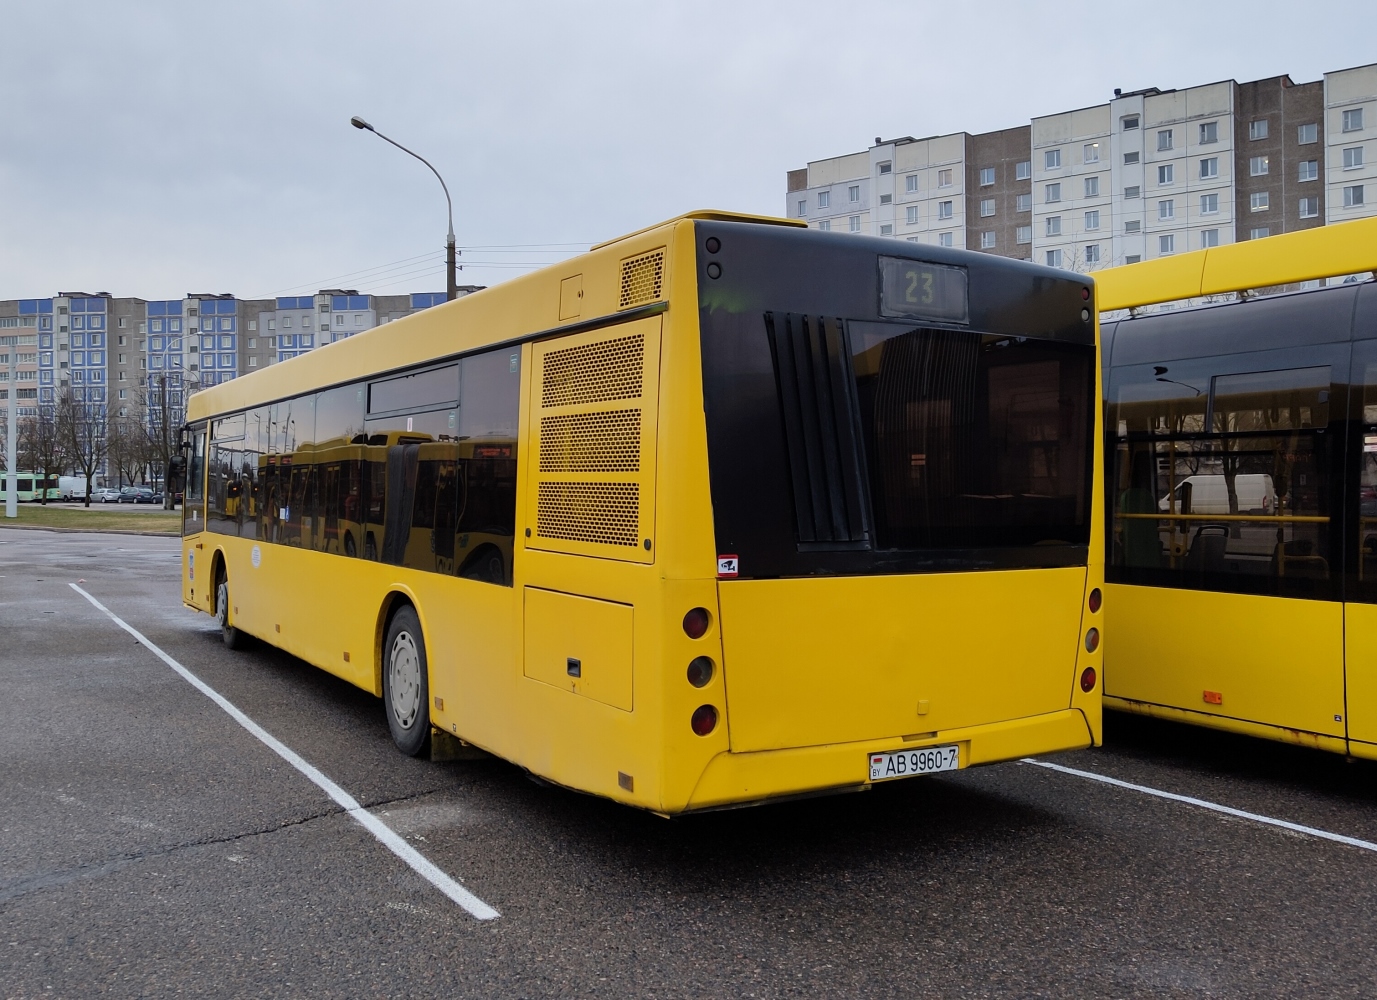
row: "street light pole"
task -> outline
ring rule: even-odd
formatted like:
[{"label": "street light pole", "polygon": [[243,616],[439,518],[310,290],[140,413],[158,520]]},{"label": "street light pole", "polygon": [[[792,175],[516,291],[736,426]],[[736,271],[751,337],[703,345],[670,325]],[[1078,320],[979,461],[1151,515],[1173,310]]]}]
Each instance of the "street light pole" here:
[{"label": "street light pole", "polygon": [[428,167],[441,183],[447,201],[448,211],[448,229],[446,245],[447,300],[454,300],[457,296],[457,251],[453,224],[452,201],[444,180],[432,164],[418,154],[379,132],[370,124],[358,116],[353,116],[350,123],[356,128],[369,131],[406,153],[419,160]]}]

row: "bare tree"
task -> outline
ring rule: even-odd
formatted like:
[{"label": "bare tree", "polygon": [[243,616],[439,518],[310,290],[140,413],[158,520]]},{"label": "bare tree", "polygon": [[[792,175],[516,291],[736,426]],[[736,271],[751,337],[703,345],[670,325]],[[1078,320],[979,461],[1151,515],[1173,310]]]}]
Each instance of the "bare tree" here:
[{"label": "bare tree", "polygon": [[69,464],[77,472],[85,477],[85,505],[89,507],[92,481],[97,471],[104,467],[107,454],[106,409],[104,404],[76,399],[71,387],[64,389],[57,405],[56,421]]},{"label": "bare tree", "polygon": [[[57,421],[56,408],[51,404],[39,406],[37,415],[20,419],[17,430],[20,466],[41,474],[42,481],[47,481],[61,474],[66,468],[66,452]],[[47,504],[47,489],[41,486],[38,490],[41,504]]]}]

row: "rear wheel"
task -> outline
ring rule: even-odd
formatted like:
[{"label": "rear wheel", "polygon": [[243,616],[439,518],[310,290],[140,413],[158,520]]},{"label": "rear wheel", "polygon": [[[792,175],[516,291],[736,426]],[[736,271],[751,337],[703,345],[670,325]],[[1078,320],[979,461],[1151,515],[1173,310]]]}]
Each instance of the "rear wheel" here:
[{"label": "rear wheel", "polygon": [[246,637],[242,631],[230,623],[230,602],[228,580],[223,570],[218,575],[215,596],[215,617],[221,629],[222,640],[225,646],[232,650],[240,648],[244,645]]},{"label": "rear wheel", "polygon": [[399,608],[391,620],[383,650],[383,699],[391,734],[398,749],[409,756],[419,755],[427,746],[430,733],[428,679],[428,664],[424,642],[417,614],[410,605]]}]

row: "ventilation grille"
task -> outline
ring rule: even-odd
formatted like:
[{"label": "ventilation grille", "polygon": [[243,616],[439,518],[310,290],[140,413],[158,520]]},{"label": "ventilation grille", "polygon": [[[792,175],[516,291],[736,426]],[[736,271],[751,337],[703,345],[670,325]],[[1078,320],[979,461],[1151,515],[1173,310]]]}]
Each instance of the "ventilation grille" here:
[{"label": "ventilation grille", "polygon": [[638,472],[640,466],[641,414],[639,409],[585,413],[541,418],[539,465],[541,472]]},{"label": "ventilation grille", "polygon": [[846,336],[840,319],[768,312],[765,319],[774,360],[792,484],[799,544],[855,548],[868,546],[869,529],[864,467],[858,434],[859,414]]},{"label": "ventilation grille", "polygon": [[544,538],[612,545],[635,548],[640,544],[640,486],[636,483],[597,483],[546,481],[538,484],[537,513],[537,533]]},{"label": "ventilation grille", "polygon": [[665,251],[661,248],[646,254],[625,259],[621,263],[621,283],[618,309],[622,309],[659,300],[662,296],[662,289]]},{"label": "ventilation grille", "polygon": [[638,334],[554,351],[545,355],[541,391],[541,404],[543,408],[637,398],[642,394],[644,359],[644,337]]}]

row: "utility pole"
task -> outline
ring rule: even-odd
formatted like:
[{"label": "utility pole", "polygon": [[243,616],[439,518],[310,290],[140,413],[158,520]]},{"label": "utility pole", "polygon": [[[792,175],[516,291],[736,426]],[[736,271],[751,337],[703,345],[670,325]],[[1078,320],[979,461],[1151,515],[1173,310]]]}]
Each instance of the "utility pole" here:
[{"label": "utility pole", "polygon": [[17,418],[16,411],[17,376],[17,356],[18,338],[14,336],[14,344],[9,347],[7,404],[6,479],[7,485],[5,506],[6,510],[5,517],[12,519],[17,518],[16,504],[17,500],[16,437]]},{"label": "utility pole", "polygon": [[440,182],[444,191],[448,208],[448,229],[446,245],[447,300],[454,300],[457,296],[457,253],[452,214],[452,201],[445,182],[434,166],[418,154],[379,132],[370,124],[358,116],[353,116],[350,122],[355,128],[372,132],[380,138],[417,159],[427,166]]}]

